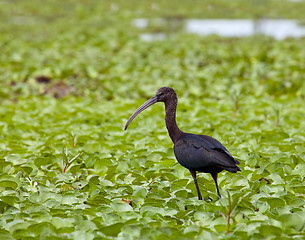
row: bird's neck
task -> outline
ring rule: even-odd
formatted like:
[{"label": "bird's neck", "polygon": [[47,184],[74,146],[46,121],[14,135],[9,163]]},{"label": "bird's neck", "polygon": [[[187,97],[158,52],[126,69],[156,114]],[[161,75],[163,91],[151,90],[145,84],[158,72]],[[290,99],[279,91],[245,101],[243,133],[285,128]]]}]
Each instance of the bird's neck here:
[{"label": "bird's neck", "polygon": [[177,140],[178,140],[179,136],[183,133],[178,127],[176,123],[176,114],[177,102],[177,98],[172,98],[174,99],[167,99],[169,100],[165,102],[165,119],[166,127],[171,138],[174,144]]}]

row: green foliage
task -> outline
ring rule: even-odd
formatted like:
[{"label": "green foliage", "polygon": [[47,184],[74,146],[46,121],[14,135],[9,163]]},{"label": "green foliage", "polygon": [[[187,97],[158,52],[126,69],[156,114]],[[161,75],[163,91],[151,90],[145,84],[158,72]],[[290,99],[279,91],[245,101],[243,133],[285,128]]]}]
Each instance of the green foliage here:
[{"label": "green foliage", "polygon": [[[138,38],[139,30],[132,28],[131,20],[138,17],[213,17],[247,18],[262,16],[304,18],[304,3],[273,1],[257,1],[260,5],[253,9],[254,1],[208,1],[202,6],[202,1],[182,4],[176,1],[136,1],[89,1],[45,1],[41,3],[30,1],[2,1],[0,11],[0,142],[0,239],[261,239],[305,239],[305,189],[304,185],[305,169],[305,107],[304,62],[305,56],[304,39],[290,39],[278,41],[262,36],[239,39],[210,36],[204,38],[179,32],[170,33],[165,41],[143,42]],[[219,175],[219,183],[223,198],[218,201],[213,180],[208,174],[197,174],[204,201],[198,201],[195,185],[188,171],[179,165],[174,157],[171,142],[164,125],[164,110],[162,104],[157,104],[136,118],[125,133],[123,127],[130,114],[162,86],[171,86],[177,91],[179,98],[177,121],[183,131],[210,135],[220,140],[241,163],[242,172],[235,174],[224,172]]]}]

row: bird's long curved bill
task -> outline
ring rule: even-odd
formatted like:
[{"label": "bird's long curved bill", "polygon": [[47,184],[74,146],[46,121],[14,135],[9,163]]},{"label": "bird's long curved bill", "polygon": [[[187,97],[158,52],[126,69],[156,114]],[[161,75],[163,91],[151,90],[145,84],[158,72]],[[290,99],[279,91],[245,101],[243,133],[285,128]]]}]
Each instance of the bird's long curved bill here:
[{"label": "bird's long curved bill", "polygon": [[153,97],[148,100],[135,111],[131,116],[127,122],[124,129],[125,130],[127,129],[131,121],[140,113],[150,106],[157,102],[157,97],[155,96]]}]

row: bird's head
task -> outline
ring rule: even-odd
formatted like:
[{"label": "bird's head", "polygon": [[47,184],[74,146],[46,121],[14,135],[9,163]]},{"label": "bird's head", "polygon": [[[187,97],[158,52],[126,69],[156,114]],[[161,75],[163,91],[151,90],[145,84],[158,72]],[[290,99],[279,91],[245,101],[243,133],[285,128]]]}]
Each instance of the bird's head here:
[{"label": "bird's head", "polygon": [[158,102],[165,102],[169,99],[173,98],[173,96],[176,100],[176,94],[174,90],[172,88],[168,87],[161,87],[154,96],[148,100],[133,113],[127,122],[124,129],[126,130],[131,121],[140,113],[150,106]]},{"label": "bird's head", "polygon": [[157,102],[165,102],[169,99],[174,96],[176,96],[176,94],[174,90],[172,88],[168,87],[163,87],[161,88],[157,91],[157,92],[154,97],[158,98],[157,99]]}]

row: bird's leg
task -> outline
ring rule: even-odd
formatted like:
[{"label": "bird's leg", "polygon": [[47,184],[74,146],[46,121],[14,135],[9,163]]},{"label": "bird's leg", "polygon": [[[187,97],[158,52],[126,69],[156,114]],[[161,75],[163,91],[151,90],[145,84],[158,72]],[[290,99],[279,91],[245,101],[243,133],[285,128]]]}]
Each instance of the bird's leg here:
[{"label": "bird's leg", "polygon": [[221,197],[218,185],[217,180],[217,174],[218,173],[215,172],[211,173],[211,175],[215,182],[217,191],[218,199],[222,198]]},{"label": "bird's leg", "polygon": [[196,171],[193,170],[189,170],[194,180],[196,187],[198,195],[198,200],[202,200],[202,198],[199,187],[197,181],[196,175]]}]

